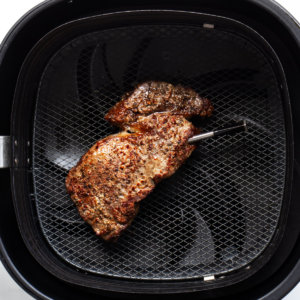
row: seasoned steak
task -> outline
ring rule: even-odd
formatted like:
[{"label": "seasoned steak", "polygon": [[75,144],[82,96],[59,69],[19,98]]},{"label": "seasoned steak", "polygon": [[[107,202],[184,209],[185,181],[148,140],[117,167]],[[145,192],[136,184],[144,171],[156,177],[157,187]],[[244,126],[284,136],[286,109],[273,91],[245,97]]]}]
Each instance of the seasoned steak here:
[{"label": "seasoned steak", "polygon": [[[156,185],[162,180],[172,175],[184,162],[196,147],[188,144],[188,139],[199,132],[186,118],[195,114],[204,116],[212,113],[213,109],[209,101],[202,98],[190,89],[180,88],[183,94],[180,101],[176,97],[176,104],[164,103],[174,98],[173,91],[178,92],[178,88],[166,83],[147,82],[139,85],[136,89],[109,111],[105,118],[112,124],[119,125],[124,131],[99,141],[90,149],[70,171],[66,180],[66,187],[82,218],[92,226],[96,234],[106,240],[115,241],[120,235],[131,223],[133,219],[138,212],[139,202],[152,192]],[[144,91],[145,87],[148,87],[149,102]],[[184,106],[182,102],[191,104],[190,108]],[[155,89],[160,90],[152,98]],[[188,99],[188,93],[196,99]],[[178,107],[182,107],[182,116]]]},{"label": "seasoned steak", "polygon": [[213,108],[209,100],[200,96],[195,91],[190,88],[186,88],[180,85],[175,86],[164,82],[159,82],[149,81],[139,85],[131,92],[126,93],[118,103],[113,107],[109,111],[105,118],[108,121],[113,125],[119,126],[120,128],[124,128],[124,124],[129,124],[136,121],[139,116],[148,115],[155,112],[169,112],[173,115],[180,115],[186,118],[196,115],[203,117],[206,116],[212,116]]}]

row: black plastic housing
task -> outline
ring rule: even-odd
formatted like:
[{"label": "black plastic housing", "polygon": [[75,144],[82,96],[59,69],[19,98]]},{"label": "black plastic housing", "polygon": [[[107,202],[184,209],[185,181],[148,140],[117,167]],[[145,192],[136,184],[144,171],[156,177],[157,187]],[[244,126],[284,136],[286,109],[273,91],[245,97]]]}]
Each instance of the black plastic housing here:
[{"label": "black plastic housing", "polygon": [[[115,11],[156,8],[161,9],[177,9],[196,12],[216,14],[234,19],[242,22],[254,29],[269,42],[279,57],[287,78],[287,83],[290,95],[294,125],[295,154],[294,175],[289,220],[280,245],[268,263],[258,272],[241,283],[224,288],[194,293],[189,293],[189,297],[208,299],[280,299],[290,291],[299,280],[300,276],[299,255],[300,242],[298,238],[300,225],[298,216],[300,208],[299,197],[299,180],[300,170],[298,166],[299,156],[299,133],[300,121],[297,117],[300,109],[299,99],[300,91],[298,83],[300,78],[299,33],[298,23],[273,1],[190,1],[177,5],[172,1],[149,2],[145,1],[141,4],[137,2],[119,5],[113,2],[85,1],[45,1],[20,21],[5,39],[1,47],[0,58],[0,85],[3,99],[0,114],[1,118],[0,131],[1,136],[10,134],[10,116],[12,101],[17,80],[22,64],[29,52],[39,39],[57,26],[72,20],[86,16]],[[132,298],[133,295],[100,291],[72,286],[58,279],[41,267],[26,248],[19,231],[13,207],[8,170],[0,170],[3,208],[0,213],[1,258],[5,266],[14,279],[29,293],[37,299],[64,299],[68,298],[79,299],[86,298],[91,299],[98,298],[99,293],[108,297]],[[25,157],[27,153],[19,153]]]}]

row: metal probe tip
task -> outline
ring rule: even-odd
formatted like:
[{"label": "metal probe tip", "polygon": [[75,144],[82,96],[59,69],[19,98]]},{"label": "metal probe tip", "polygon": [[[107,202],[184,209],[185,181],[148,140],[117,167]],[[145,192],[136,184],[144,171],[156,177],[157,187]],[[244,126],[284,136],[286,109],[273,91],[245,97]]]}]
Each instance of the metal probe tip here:
[{"label": "metal probe tip", "polygon": [[242,125],[232,126],[234,127],[225,128],[209,132],[201,134],[191,137],[188,141],[189,144],[192,144],[198,142],[198,141],[213,137],[230,133],[235,133],[243,131],[247,132],[248,131],[246,119],[245,121],[244,119]]}]

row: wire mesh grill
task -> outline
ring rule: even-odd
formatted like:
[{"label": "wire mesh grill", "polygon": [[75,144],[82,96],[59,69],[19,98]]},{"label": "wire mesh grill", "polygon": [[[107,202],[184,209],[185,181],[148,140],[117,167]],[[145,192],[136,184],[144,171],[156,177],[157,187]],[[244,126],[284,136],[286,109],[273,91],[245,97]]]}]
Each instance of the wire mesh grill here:
[{"label": "wire mesh grill", "polygon": [[[285,137],[284,118],[278,84],[271,66],[260,50],[251,43],[234,33],[193,27],[151,25],[102,31],[80,37],[59,50],[49,63],[41,80],[36,107],[33,143],[33,171],[36,203],[40,224],[46,238],[53,249],[65,260],[83,270],[117,277],[143,279],[183,279],[222,274],[238,269],[254,260],[268,245],[275,231],[281,210],[285,176]],[[151,195],[141,202],[140,211],[128,230],[113,244],[106,243],[97,238],[89,225],[84,223],[65,190],[64,182],[69,170],[96,141],[116,132],[103,118],[109,109],[118,101],[124,92],[131,90],[137,83],[151,79],[189,86],[212,101],[215,111],[213,117],[204,121],[195,118],[194,123],[203,128],[203,132],[230,125],[241,119],[248,119],[249,132],[203,141],[186,162],[173,176],[159,184]]]}]

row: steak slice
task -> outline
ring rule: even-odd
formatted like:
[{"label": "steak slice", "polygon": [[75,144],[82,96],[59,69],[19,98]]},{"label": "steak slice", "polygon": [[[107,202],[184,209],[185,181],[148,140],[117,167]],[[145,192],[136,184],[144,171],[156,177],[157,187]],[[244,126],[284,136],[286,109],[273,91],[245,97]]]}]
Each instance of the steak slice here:
[{"label": "steak slice", "polygon": [[[138,93],[135,90],[109,111],[105,118],[113,124],[119,125],[124,131],[99,141],[90,149],[70,171],[66,179],[66,188],[77,208],[82,218],[91,225],[97,235],[108,241],[115,241],[120,235],[131,223],[138,211],[140,201],[148,195],[160,181],[172,175],[192,153],[196,146],[188,144],[188,139],[199,132],[185,117],[191,116],[193,112],[181,104],[175,105],[170,111],[170,104],[164,104],[161,99],[159,106],[150,104],[149,108],[145,96],[141,95],[141,100],[134,110],[130,109],[127,111],[123,108],[136,100],[128,100]],[[205,115],[210,115],[213,109],[209,101],[197,96],[201,100],[197,102],[203,109],[193,106],[194,111],[201,115],[205,110]],[[165,83],[154,83],[159,85],[160,92],[164,86],[174,90],[172,85]],[[146,85],[151,87],[153,83],[149,82],[138,86],[137,90],[143,90]],[[169,101],[170,97],[166,98],[164,94],[157,94],[154,98],[159,97],[165,101]],[[182,105],[183,115],[179,112],[178,105]],[[134,115],[134,118],[127,119],[127,115]],[[193,100],[183,100],[188,103]],[[139,111],[145,109],[144,114]],[[161,108],[164,112],[158,112]]]}]

